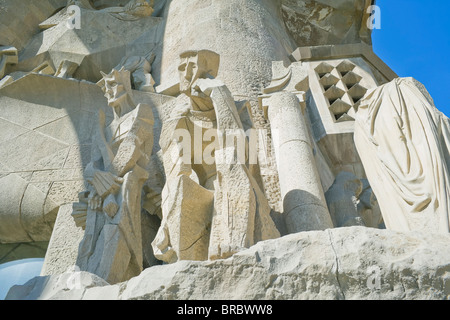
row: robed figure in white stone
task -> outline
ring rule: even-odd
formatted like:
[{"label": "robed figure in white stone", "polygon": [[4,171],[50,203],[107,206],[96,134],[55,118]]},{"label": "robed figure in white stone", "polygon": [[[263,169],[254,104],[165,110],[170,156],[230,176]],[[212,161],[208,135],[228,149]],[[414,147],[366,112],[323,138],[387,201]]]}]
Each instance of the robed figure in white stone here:
[{"label": "robed figure in white stone", "polygon": [[358,110],[355,126],[355,142],[369,181],[378,199],[387,229],[399,231],[411,231],[415,230],[448,233],[450,228],[449,220],[450,198],[449,170],[450,166],[450,120],[436,109],[432,99],[422,84],[411,78],[398,78],[389,83],[375,89],[366,95]]},{"label": "robed figure in white stone", "polygon": [[88,188],[86,193],[88,205],[87,217],[84,237],[79,247],[77,263],[81,270],[96,274],[112,284],[127,280],[141,273],[143,266],[143,257],[141,229],[141,198],[143,186],[149,175],[146,169],[153,148],[153,128],[154,120],[152,110],[150,106],[143,104],[136,105],[132,98],[130,72],[123,67],[119,70],[115,69],[109,74],[102,74],[103,78],[98,84],[102,89],[113,112],[114,118],[110,124],[106,126],[105,112],[100,111],[98,129],[92,143],[91,162],[87,165],[85,172]]},{"label": "robed figure in white stone", "polygon": [[270,208],[267,200],[246,166],[246,146],[245,133],[231,93],[221,81],[214,79],[217,74],[219,65],[219,54],[206,50],[183,52],[180,56],[179,70],[181,95],[164,106],[168,115],[163,124],[160,142],[166,176],[166,181],[162,194],[162,216],[161,226],[152,244],[155,255],[160,260],[171,263],[181,260],[201,260],[225,258],[260,241],[281,236],[270,216]]}]

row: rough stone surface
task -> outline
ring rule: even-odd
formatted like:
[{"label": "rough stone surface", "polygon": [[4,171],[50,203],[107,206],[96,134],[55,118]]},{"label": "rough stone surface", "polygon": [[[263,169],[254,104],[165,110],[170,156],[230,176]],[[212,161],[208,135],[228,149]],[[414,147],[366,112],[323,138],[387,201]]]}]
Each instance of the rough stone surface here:
[{"label": "rough stone surface", "polygon": [[[281,0],[252,0],[246,1],[240,0],[220,1],[172,0],[166,11],[167,19],[165,26],[165,42],[162,50],[161,75],[156,74],[155,78],[161,82],[160,91],[174,85],[178,82],[176,68],[173,62],[181,51],[207,49],[216,52],[221,55],[221,69],[218,78],[225,82],[234,96],[255,96],[264,85],[270,80],[271,62],[275,60],[283,60],[287,63],[289,54],[295,46],[286,33],[285,27],[281,15]],[[197,30],[202,30],[202,37],[198,36]]]},{"label": "rough stone surface", "polygon": [[82,239],[84,234],[83,230],[75,225],[75,222],[71,215],[72,211],[72,204],[65,204],[60,207],[52,234],[45,257],[44,265],[41,271],[41,275],[60,274],[65,272],[71,268],[75,263],[78,252],[78,248],[79,244]]},{"label": "rough stone surface", "polygon": [[[450,235],[416,233],[404,233],[361,227],[349,227],[292,234],[276,240],[264,241],[225,260],[197,262],[186,261],[148,268],[139,276],[120,284],[109,286],[93,275],[85,273],[71,273],[47,277],[34,278],[24,285],[12,287],[6,299],[103,299],[126,300],[163,299],[242,299],[246,300],[283,299],[378,299],[382,300],[411,299],[450,299]],[[81,279],[78,283],[72,279]]]},{"label": "rough stone surface", "polygon": [[[325,43],[329,44],[356,43],[362,41],[371,44],[370,32],[364,18],[367,14],[367,10],[368,6],[372,5],[373,1],[369,0],[322,0],[318,1],[304,0],[282,0],[282,14],[286,27],[298,45],[319,45]],[[333,24],[333,28],[328,27]]]},{"label": "rough stone surface", "polygon": [[144,55],[149,53],[154,47],[157,39],[152,35],[160,22],[160,18],[148,17],[138,21],[124,21],[115,18],[108,13],[81,9],[81,27],[72,29],[66,27],[66,19],[63,19],[56,25],[35,35],[27,46],[21,53],[19,62],[16,66],[11,67],[11,71],[29,71],[43,63],[47,63],[56,71],[64,61],[69,61],[79,66],[73,73],[75,78],[82,78],[94,82],[100,80],[100,71],[108,72],[112,68],[119,63],[122,58],[127,55]]},{"label": "rough stone surface", "polygon": [[20,50],[24,48],[29,40],[40,31],[38,25],[40,23],[52,15],[56,11],[64,6],[68,2],[65,0],[43,0],[38,2],[31,0],[25,0],[18,2],[14,0],[4,0],[0,2],[0,27],[2,31],[0,34],[0,43],[5,44],[7,43],[16,47]]}]

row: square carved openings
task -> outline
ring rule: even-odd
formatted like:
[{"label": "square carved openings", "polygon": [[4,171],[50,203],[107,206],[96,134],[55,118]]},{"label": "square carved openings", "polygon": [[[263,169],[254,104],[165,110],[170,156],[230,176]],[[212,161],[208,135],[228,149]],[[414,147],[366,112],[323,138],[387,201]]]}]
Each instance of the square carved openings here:
[{"label": "square carved openings", "polygon": [[334,66],[326,62],[320,63],[315,69],[325,97],[328,103],[328,107],[336,122],[349,121],[354,121],[353,117],[359,102],[363,97],[368,89],[361,85],[362,76],[357,71],[357,66],[348,60],[345,60]]}]

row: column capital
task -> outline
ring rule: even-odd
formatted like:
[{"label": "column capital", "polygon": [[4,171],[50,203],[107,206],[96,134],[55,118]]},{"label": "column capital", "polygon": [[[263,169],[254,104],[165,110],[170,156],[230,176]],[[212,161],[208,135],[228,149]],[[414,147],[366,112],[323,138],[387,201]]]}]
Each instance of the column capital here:
[{"label": "column capital", "polygon": [[265,94],[261,95],[258,97],[259,105],[260,109],[263,111],[265,119],[269,121],[269,109],[271,98],[275,96],[283,94],[290,95],[291,95],[297,98],[299,105],[301,109],[302,113],[304,113],[306,109],[306,93],[303,91],[296,91],[292,92],[284,91],[280,91],[269,94]]}]

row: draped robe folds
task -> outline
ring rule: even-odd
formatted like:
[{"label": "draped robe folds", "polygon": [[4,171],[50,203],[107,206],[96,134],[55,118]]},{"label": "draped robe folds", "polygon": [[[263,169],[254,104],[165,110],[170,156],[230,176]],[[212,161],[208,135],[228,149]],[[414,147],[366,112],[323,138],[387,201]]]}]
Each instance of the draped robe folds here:
[{"label": "draped robe folds", "polygon": [[386,227],[392,230],[404,232],[417,231],[449,233],[449,207],[450,123],[448,118],[436,109],[432,100],[422,84],[411,78],[398,78],[369,92],[364,99],[356,115],[355,130],[355,143],[365,169],[369,181],[378,199]]},{"label": "draped robe folds", "polygon": [[[266,198],[244,163],[239,162],[239,141],[246,143],[244,130],[231,93],[221,82],[217,81],[218,86],[211,89],[211,98],[206,100],[202,108],[197,104],[193,107],[193,102],[184,94],[180,95],[174,103],[166,108],[173,108],[170,117],[164,122],[160,141],[166,174],[166,182],[162,194],[162,208],[163,218],[158,232],[152,245],[156,257],[167,263],[173,263],[180,260],[201,260],[225,258],[260,241],[279,237],[280,234],[270,216],[270,208]],[[227,138],[229,132],[242,134],[243,140],[232,140],[232,144],[218,143],[219,139]],[[213,164],[205,163],[205,150],[213,145],[214,149],[206,153],[212,156]],[[211,143],[205,136],[206,130],[214,130],[217,134]],[[187,134],[181,140],[173,133],[178,129],[183,129]],[[202,162],[196,164],[195,158],[199,155]],[[184,158],[186,150],[189,156]]]}]

